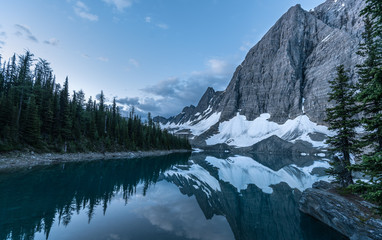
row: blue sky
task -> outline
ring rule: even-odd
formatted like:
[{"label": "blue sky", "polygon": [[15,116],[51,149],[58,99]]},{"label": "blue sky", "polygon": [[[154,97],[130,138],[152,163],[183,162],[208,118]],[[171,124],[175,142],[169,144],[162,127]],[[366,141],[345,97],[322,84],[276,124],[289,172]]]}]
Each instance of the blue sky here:
[{"label": "blue sky", "polygon": [[97,95],[102,89],[110,101],[114,96],[125,109],[133,105],[144,113],[150,111],[154,115],[170,116],[179,113],[185,105],[196,104],[208,86],[212,86],[217,90],[225,90],[236,67],[244,58],[247,52],[267,31],[288,8],[296,4],[301,4],[303,8],[309,10],[325,0],[80,0],[14,0],[2,2],[0,6],[0,53],[6,61],[13,53],[22,54],[27,48],[38,58],[43,58],[50,62],[59,83],[63,82],[68,75],[71,90],[83,90],[87,97]]}]

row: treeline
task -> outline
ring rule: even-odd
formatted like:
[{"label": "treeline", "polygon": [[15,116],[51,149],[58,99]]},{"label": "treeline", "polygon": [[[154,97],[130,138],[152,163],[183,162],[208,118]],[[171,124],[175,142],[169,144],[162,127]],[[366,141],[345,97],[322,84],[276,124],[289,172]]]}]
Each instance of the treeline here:
[{"label": "treeline", "polygon": [[[334,157],[333,167],[330,171],[337,179],[343,187],[348,187],[352,190],[361,194],[367,199],[379,204],[379,209],[382,214],[382,0],[366,0],[366,7],[361,11],[361,16],[364,17],[365,29],[362,35],[363,40],[360,46],[358,53],[364,59],[363,63],[358,66],[359,80],[355,85],[350,82],[347,72],[342,65],[337,68],[337,78],[330,81],[331,89],[330,98],[334,103],[333,107],[327,109],[327,121],[330,125],[330,129],[335,130],[338,134],[328,139],[333,152],[338,154]],[[368,178],[367,182],[358,180],[354,183],[351,172],[354,170],[362,173]],[[359,164],[351,165],[351,154],[358,157],[362,160]],[[356,130],[357,127],[361,127],[365,130],[361,138]],[[361,119],[356,117],[361,114]]]},{"label": "treeline", "polygon": [[94,151],[99,152],[112,151],[167,149],[191,149],[190,145],[187,139],[177,137],[160,128],[158,124],[154,124],[149,113],[147,121],[143,122],[139,116],[135,114],[133,109],[127,118],[123,118],[114,98],[112,106],[105,104],[105,98],[102,90],[98,102],[91,97],[86,101],[83,90],[69,94],[68,77],[62,86],[57,83],[49,63],[44,59],[35,60],[30,52],[26,51],[24,55],[18,56],[14,55],[8,62],[2,62],[0,56],[0,152],[28,149],[43,152],[75,152]]}]

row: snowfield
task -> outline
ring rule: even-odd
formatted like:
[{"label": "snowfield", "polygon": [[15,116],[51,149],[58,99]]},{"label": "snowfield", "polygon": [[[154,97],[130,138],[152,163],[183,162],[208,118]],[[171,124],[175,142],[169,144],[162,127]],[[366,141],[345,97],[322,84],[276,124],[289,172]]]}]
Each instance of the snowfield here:
[{"label": "snowfield", "polygon": [[189,121],[183,124],[168,123],[160,127],[168,129],[171,131],[176,131],[189,130],[194,137],[200,135],[217,123],[219,124],[219,133],[212,136],[207,139],[206,140],[207,145],[212,145],[225,143],[231,146],[240,147],[248,147],[272,136],[275,135],[282,139],[293,143],[299,140],[305,141],[311,143],[314,148],[322,148],[328,146],[322,141],[313,141],[308,134],[319,133],[329,136],[333,136],[333,132],[328,130],[326,126],[316,124],[310,120],[308,116],[304,115],[300,115],[294,119],[289,119],[283,124],[279,124],[275,122],[269,121],[271,115],[267,113],[262,114],[257,118],[252,121],[248,121],[245,116],[238,113],[236,116],[229,120],[219,123],[220,118],[221,113],[214,113],[207,117],[204,117],[211,112],[210,107],[194,121]]},{"label": "snowfield", "polygon": [[219,133],[207,139],[206,141],[208,145],[212,145],[221,143],[225,143],[232,146],[243,147],[249,146],[275,135],[287,141],[292,142],[299,140],[307,141],[313,145],[313,147],[326,147],[325,143],[322,141],[314,141],[309,137],[309,133],[320,133],[331,136],[333,133],[324,126],[318,125],[310,120],[306,115],[299,116],[294,119],[287,120],[284,124],[279,124],[269,121],[270,115],[269,113],[262,114],[257,118],[252,121],[246,120],[246,117],[238,113],[235,117],[227,121],[220,123],[219,128]]},{"label": "snowfield", "polygon": [[[208,129],[219,121],[221,113],[213,113],[208,117],[204,119],[203,118],[201,114],[196,121],[196,123],[194,122],[189,121],[183,124],[179,124],[169,123],[162,125],[161,123],[161,128],[164,129],[176,129],[177,131],[184,130],[190,130],[193,135],[197,136],[203,133],[208,130]],[[208,114],[210,112],[208,112],[204,114]]]}]

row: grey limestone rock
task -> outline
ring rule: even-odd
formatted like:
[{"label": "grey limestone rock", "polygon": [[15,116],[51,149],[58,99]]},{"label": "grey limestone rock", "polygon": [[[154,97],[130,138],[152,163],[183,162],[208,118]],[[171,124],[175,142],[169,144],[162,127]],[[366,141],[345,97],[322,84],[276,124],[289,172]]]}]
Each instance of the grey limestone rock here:
[{"label": "grey limestone rock", "polygon": [[184,109],[182,113],[165,121],[167,122],[181,124],[188,122],[192,125],[204,120],[214,113],[221,113],[219,122],[227,121],[238,114],[246,116],[247,120],[252,120],[264,113],[269,113],[273,122],[282,123],[305,113],[314,123],[325,124],[325,109],[330,105],[327,94],[330,90],[328,81],[336,77],[336,67],[342,64],[350,71],[350,77],[353,81],[357,81],[357,72],[356,65],[360,63],[362,59],[356,54],[361,38],[363,27],[363,20],[359,15],[365,5],[365,1],[357,0],[328,0],[313,10],[307,11],[297,5],[289,9],[248,53],[244,60],[237,68],[226,90],[221,92],[216,92],[212,88],[208,88],[196,107],[192,106]]},{"label": "grey limestone rock", "polygon": [[221,120],[228,120],[238,113],[246,116],[248,120],[252,120],[263,113],[271,113],[271,120],[281,123],[304,113],[313,121],[323,125],[325,116],[325,110],[328,104],[329,80],[334,78],[336,74],[336,67],[341,64],[351,71],[351,78],[355,80],[356,76],[356,64],[360,63],[360,58],[356,53],[360,40],[360,33],[363,26],[359,13],[363,7],[362,1],[348,0],[338,1],[328,0],[313,11],[309,12],[302,9],[300,5],[295,6],[282,16],[261,40],[251,49],[242,63],[236,70],[231,81],[222,98],[222,104],[215,106],[216,111],[222,112]]},{"label": "grey limestone rock", "polygon": [[330,226],[353,240],[360,239],[382,239],[382,220],[373,217],[371,213],[373,210],[368,208],[373,205],[370,204],[366,205],[363,201],[357,200],[348,201],[349,200],[331,191],[330,191],[334,186],[323,181],[313,184],[313,188],[308,189],[303,192],[299,203],[299,207],[301,211],[312,216]]}]

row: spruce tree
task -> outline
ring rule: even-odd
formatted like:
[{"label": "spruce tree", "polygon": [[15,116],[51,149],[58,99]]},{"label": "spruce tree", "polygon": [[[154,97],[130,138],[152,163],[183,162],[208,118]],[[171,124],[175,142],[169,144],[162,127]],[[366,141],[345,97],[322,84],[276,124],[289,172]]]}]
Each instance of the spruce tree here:
[{"label": "spruce tree", "polygon": [[327,142],[330,146],[330,150],[334,153],[341,153],[334,156],[332,167],[329,171],[329,173],[335,176],[337,180],[341,183],[342,187],[347,187],[348,185],[353,183],[350,167],[350,155],[358,152],[358,141],[356,138],[356,133],[355,128],[359,125],[358,120],[354,118],[357,111],[357,106],[355,105],[354,88],[349,79],[343,65],[342,65],[337,68],[337,77],[333,80],[329,81],[331,89],[328,100],[333,102],[334,106],[326,110],[327,115],[326,122],[329,123],[329,129],[335,131],[336,135],[328,138]]},{"label": "spruce tree", "polygon": [[364,58],[364,62],[359,66],[360,80],[358,98],[362,105],[362,110],[363,116],[362,121],[366,131],[368,133],[364,139],[365,145],[373,148],[374,152],[382,152],[382,1],[378,0],[366,0],[367,5],[361,14],[365,17],[365,30],[362,36],[363,40],[357,53]]},{"label": "spruce tree", "polygon": [[97,130],[101,137],[105,135],[106,133],[105,124],[106,126],[105,117],[105,97],[103,93],[103,91],[102,90],[99,96],[99,105],[97,115]]},{"label": "spruce tree", "polygon": [[38,114],[38,109],[35,101],[35,97],[31,96],[28,104],[27,111],[26,115],[28,120],[25,123],[23,127],[23,140],[30,145],[35,147],[39,147],[40,143],[40,124]]},{"label": "spruce tree", "polygon": [[[16,95],[18,103],[17,107],[18,107],[17,117],[16,122],[16,126],[19,130],[20,128],[20,121],[22,117],[21,115],[24,113],[23,110],[25,110],[25,105],[26,107],[25,101],[29,96],[31,92],[32,80],[32,75],[30,71],[30,68],[33,62],[33,58],[32,60],[33,55],[28,51],[26,51],[25,55],[21,55],[19,58],[20,63],[18,68],[17,77],[15,83],[14,83],[16,91]],[[24,114],[24,118],[25,120],[25,116]]]},{"label": "spruce tree", "polygon": [[117,115],[118,109],[116,108],[118,108],[116,104],[116,99],[114,96],[113,100],[112,109],[112,114],[111,119],[112,117],[111,124],[111,134],[114,140],[116,139],[117,119]]},{"label": "spruce tree", "polygon": [[190,148],[187,141],[181,144],[176,137],[164,132],[152,121],[151,114],[148,115],[148,122],[143,124],[141,118],[136,114],[133,108],[128,119],[122,117],[120,110],[117,106],[116,98],[111,106],[107,104],[103,92],[101,92],[98,104],[90,97],[88,102],[85,106],[85,96],[82,91],[74,92],[73,97],[69,96],[68,78],[66,78],[62,88],[56,81],[48,62],[41,59],[34,65],[33,55],[28,51],[20,57],[16,64],[16,54],[8,62],[0,63],[0,151],[10,151],[31,146],[39,150],[70,151],[120,151],[174,148]]},{"label": "spruce tree", "polygon": [[365,20],[365,30],[362,36],[363,40],[358,53],[360,56],[364,57],[364,62],[359,66],[359,72],[360,76],[359,83],[359,91],[357,98],[361,104],[361,111],[363,115],[361,120],[366,133],[363,139],[363,146],[369,148],[364,155],[361,164],[355,166],[354,169],[362,172],[370,178],[369,183],[358,181],[353,187],[354,190],[362,193],[367,200],[375,201],[381,206],[380,209],[382,212],[382,1],[378,0],[366,0],[367,5],[361,13]]},{"label": "spruce tree", "polygon": [[67,149],[67,141],[71,139],[72,135],[71,134],[71,125],[72,127],[71,120],[69,104],[69,95],[68,78],[66,78],[63,88],[60,93],[60,124],[61,122],[60,128],[61,126],[60,132],[61,136],[65,143],[64,150],[66,153]]}]

